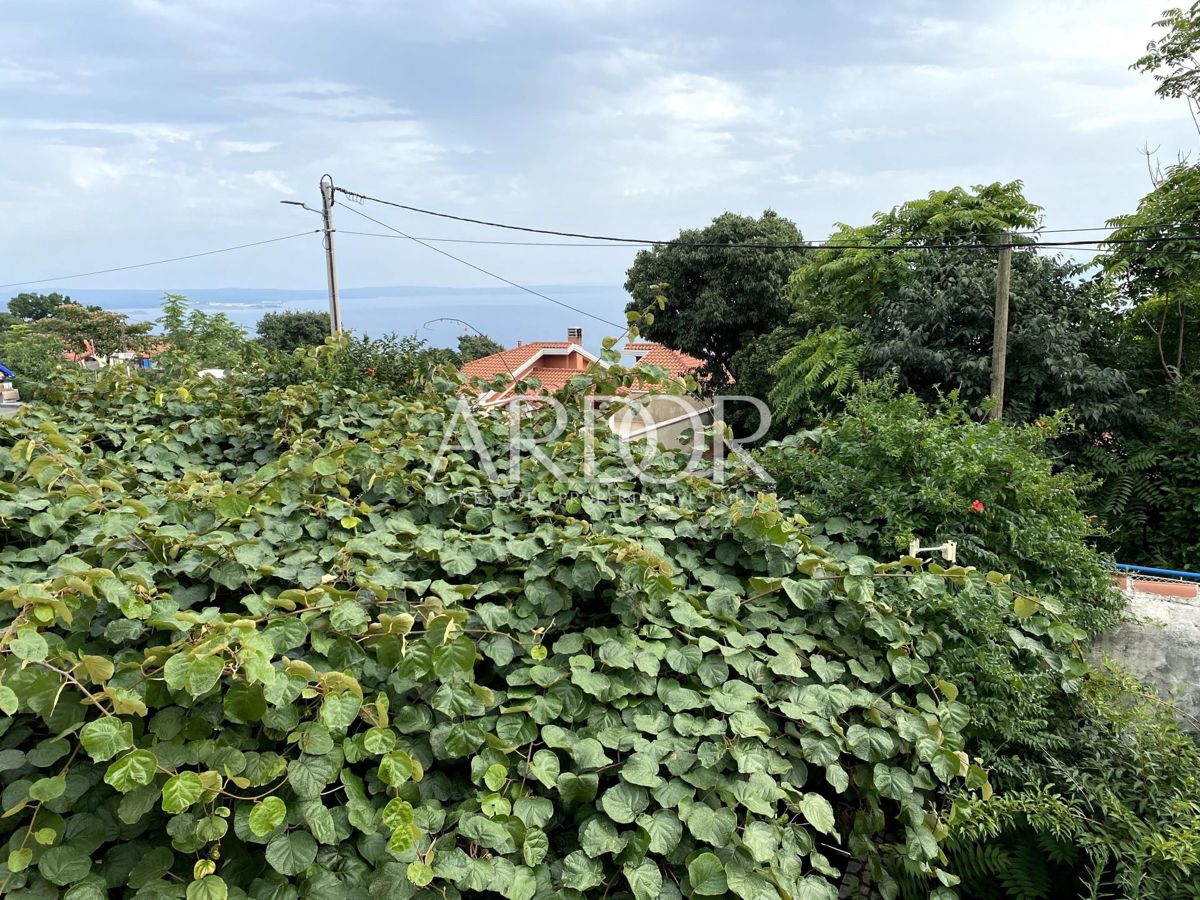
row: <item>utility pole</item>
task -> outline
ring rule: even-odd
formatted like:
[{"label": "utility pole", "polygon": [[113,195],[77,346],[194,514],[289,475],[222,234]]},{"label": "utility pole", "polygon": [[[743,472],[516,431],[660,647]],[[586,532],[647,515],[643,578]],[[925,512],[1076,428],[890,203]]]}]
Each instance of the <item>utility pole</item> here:
[{"label": "utility pole", "polygon": [[988,417],[993,420],[1000,420],[1003,414],[1009,311],[1009,300],[1012,258],[1012,234],[1003,235],[1004,242],[999,251],[994,318],[993,345],[991,371],[991,397],[994,402]]},{"label": "utility pole", "polygon": [[326,173],[320,180],[323,208],[324,234],[323,240],[326,253],[328,288],[330,311],[330,329],[333,336],[339,335],[342,331],[340,307],[336,274],[334,232],[332,214],[334,199],[334,188],[332,177]]}]

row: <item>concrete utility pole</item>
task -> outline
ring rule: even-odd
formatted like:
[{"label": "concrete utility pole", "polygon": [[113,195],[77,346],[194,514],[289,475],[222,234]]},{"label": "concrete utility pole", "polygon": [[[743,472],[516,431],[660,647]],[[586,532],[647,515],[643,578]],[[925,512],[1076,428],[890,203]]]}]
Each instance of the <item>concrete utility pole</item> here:
[{"label": "concrete utility pole", "polygon": [[1003,414],[1009,310],[1009,300],[1012,258],[1012,234],[1006,234],[1003,238],[1005,242],[999,251],[994,318],[993,345],[991,372],[991,396],[994,402],[989,414],[991,420],[1000,420]]},{"label": "concrete utility pole", "polygon": [[320,180],[323,208],[324,234],[324,244],[326,255],[328,287],[330,310],[330,327],[332,335],[337,336],[342,330],[340,307],[336,274],[334,232],[332,216],[334,187],[332,177],[326,173]]}]

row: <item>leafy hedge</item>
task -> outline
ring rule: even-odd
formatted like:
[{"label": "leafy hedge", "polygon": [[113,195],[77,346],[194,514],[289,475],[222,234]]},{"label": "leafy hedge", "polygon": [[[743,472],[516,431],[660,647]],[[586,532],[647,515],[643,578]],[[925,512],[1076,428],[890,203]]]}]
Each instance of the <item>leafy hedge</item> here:
[{"label": "leafy hedge", "polygon": [[[1047,641],[1015,642],[1006,609],[961,594],[937,627],[944,646],[932,663],[934,675],[958,684],[973,716],[965,731],[970,748],[988,770],[995,795],[985,803],[962,801],[946,846],[948,868],[962,879],[962,895],[997,900],[1105,896],[1148,898],[1193,897],[1200,857],[1200,748],[1153,689],[1111,666],[1100,666],[1075,681],[1042,660]],[[854,551],[890,555],[918,535],[926,545],[957,539],[960,563],[1011,570],[1015,588],[1054,599],[1063,616],[1039,626],[1036,605],[1021,599],[1018,612],[1030,617],[1029,630],[1052,638],[1104,631],[1121,611],[1122,599],[1111,587],[1106,557],[1091,545],[1099,535],[1079,496],[1089,483],[1068,471],[1056,471],[1048,450],[1057,431],[1053,421],[1018,427],[974,423],[952,399],[935,408],[875,385],[850,401],[845,415],[765,449],[759,458],[778,479],[778,491],[814,522],[814,540],[841,556]],[[905,899],[927,896],[932,881],[916,872],[901,875]]]},{"label": "leafy hedge", "polygon": [[[992,790],[967,738],[973,719],[955,684],[937,675],[944,635],[963,635],[982,610],[1012,654],[1030,654],[1053,680],[1077,681],[1086,671],[1070,629],[1057,629],[1056,601],[1015,595],[1004,577],[902,562],[883,565],[834,545],[822,549],[773,496],[692,478],[647,488],[626,477],[611,437],[590,448],[606,484],[582,475],[587,446],[577,430],[540,448],[568,474],[562,480],[528,459],[509,482],[488,477],[474,452],[457,451],[428,471],[455,405],[450,394],[399,400],[309,385],[267,392],[231,381],[165,390],[130,376],[63,387],[58,406],[38,405],[0,427],[8,452],[0,458],[0,599],[6,603],[0,638],[0,774],[2,794],[0,890],[17,897],[358,898],[446,897],[491,892],[513,900],[581,896],[829,898],[858,863],[885,897],[898,893],[897,872],[928,872],[934,897],[955,896],[940,848],[963,803],[981,802]],[[480,436],[499,459],[507,454],[507,416],[483,415]],[[522,422],[530,438],[545,424],[536,412]],[[677,464],[665,456],[650,466],[661,477]]]},{"label": "leafy hedge", "polygon": [[1086,477],[1056,467],[1051,442],[1062,430],[1060,421],[1044,419],[1029,425],[975,422],[955,394],[930,407],[912,394],[893,395],[891,385],[874,383],[848,399],[845,413],[763,449],[760,458],[776,480],[778,494],[794,499],[800,512],[817,523],[827,539],[855,542],[866,554],[887,557],[903,552],[915,537],[925,546],[956,540],[961,563],[1009,572],[1029,591],[1050,594],[1066,602],[1073,622],[1093,634],[1112,626],[1123,604],[1111,586],[1109,559],[1093,546],[1101,531],[1084,512],[1084,500],[1093,486]]},{"label": "leafy hedge", "polygon": [[[401,403],[346,392],[290,389],[248,406],[240,386],[205,384],[165,394],[133,380],[82,387],[50,422],[34,410],[6,429],[12,450],[0,466],[1,571],[8,603],[2,682],[6,890],[89,897],[116,890],[139,896],[406,896],[492,890],[514,899],[607,889],[615,895],[832,896],[829,848],[841,844],[861,856],[936,859],[948,781],[985,789],[987,776],[966,757],[959,731],[968,719],[952,685],[928,683],[926,658],[939,644],[918,622],[947,592],[947,578],[932,574],[876,581],[870,560],[842,564],[813,548],[770,498],[755,499],[692,480],[644,494],[633,484],[557,483],[548,472],[528,464],[519,487],[493,483],[461,452],[433,477],[420,473],[440,443],[450,404],[441,398]],[[555,448],[564,461],[582,448],[571,440]],[[959,591],[988,589],[958,572]],[[485,429],[498,442],[505,421],[498,416]]]}]

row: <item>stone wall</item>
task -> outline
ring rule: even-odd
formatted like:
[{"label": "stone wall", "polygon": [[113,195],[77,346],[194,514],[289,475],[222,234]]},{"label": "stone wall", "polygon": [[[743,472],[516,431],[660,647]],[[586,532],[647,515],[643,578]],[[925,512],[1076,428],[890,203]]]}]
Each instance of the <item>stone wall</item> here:
[{"label": "stone wall", "polygon": [[1130,615],[1138,621],[1122,624],[1096,641],[1092,650],[1093,659],[1112,658],[1132,673],[1156,685],[1163,696],[1176,701],[1184,724],[1194,730],[1200,730],[1200,601],[1197,584],[1135,580],[1122,576],[1117,583],[1128,600]]}]

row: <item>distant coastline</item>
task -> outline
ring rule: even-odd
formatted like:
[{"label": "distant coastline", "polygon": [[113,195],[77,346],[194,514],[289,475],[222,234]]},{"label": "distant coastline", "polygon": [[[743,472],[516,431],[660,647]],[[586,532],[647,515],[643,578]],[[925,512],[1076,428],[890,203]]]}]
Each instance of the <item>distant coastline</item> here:
[{"label": "distant coastline", "polygon": [[[344,287],[341,292],[344,325],[357,332],[378,335],[389,332],[416,335],[437,346],[453,346],[466,328],[453,322],[431,323],[433,319],[448,317],[461,319],[509,347],[523,341],[564,339],[567,327],[583,327],[587,347],[598,347],[603,336],[620,333],[620,329],[514,288],[470,288],[411,285]],[[284,310],[327,310],[327,294],[319,289],[230,288],[174,289],[170,292],[186,295],[194,307],[209,313],[222,313],[247,330],[252,332],[259,318],[270,312]],[[622,323],[628,297],[618,284],[530,285],[532,289],[613,323]],[[77,301],[124,313],[132,320],[152,320],[158,316],[164,291],[137,289],[46,288],[68,294]]]}]

